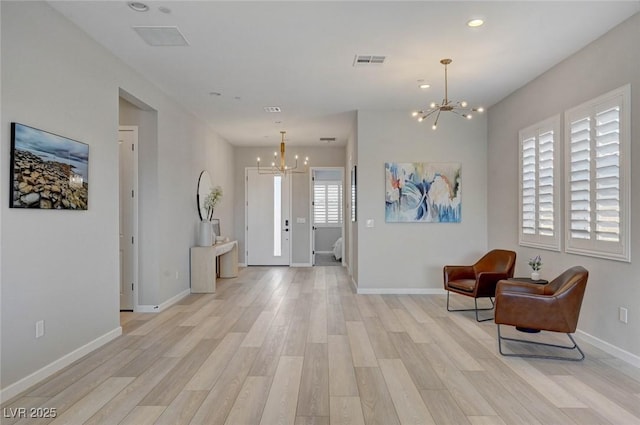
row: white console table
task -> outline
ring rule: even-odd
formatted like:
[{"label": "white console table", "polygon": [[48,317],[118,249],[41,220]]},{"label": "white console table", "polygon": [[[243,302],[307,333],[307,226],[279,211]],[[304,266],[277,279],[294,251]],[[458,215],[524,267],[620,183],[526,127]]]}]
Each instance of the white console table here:
[{"label": "white console table", "polygon": [[220,268],[219,272],[220,278],[228,278],[237,277],[238,273],[238,245],[236,240],[227,242],[218,243],[211,246],[203,247],[192,247],[190,251],[191,293],[214,293],[216,289],[217,262],[215,258],[219,257]]}]

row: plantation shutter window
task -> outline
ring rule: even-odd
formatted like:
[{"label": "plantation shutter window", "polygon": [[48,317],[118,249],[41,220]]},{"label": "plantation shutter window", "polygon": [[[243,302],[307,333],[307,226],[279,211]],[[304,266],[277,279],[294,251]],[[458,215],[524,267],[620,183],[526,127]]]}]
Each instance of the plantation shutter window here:
[{"label": "plantation shutter window", "polygon": [[519,131],[520,153],[520,197],[519,220],[520,224],[519,241],[520,245],[560,251],[559,177],[558,142],[560,131],[560,119],[559,115]]},{"label": "plantation shutter window", "polygon": [[630,147],[629,124],[630,110],[630,87],[628,85],[570,110],[565,113],[567,190],[566,197],[566,219],[568,228],[566,234],[566,252],[627,261],[630,261],[629,240],[629,208],[630,204],[629,185],[630,170],[628,164]]},{"label": "plantation shutter window", "polygon": [[314,203],[313,207],[314,219],[314,223],[322,227],[338,226],[342,224],[343,217],[342,198],[342,183],[333,181],[314,181]]}]

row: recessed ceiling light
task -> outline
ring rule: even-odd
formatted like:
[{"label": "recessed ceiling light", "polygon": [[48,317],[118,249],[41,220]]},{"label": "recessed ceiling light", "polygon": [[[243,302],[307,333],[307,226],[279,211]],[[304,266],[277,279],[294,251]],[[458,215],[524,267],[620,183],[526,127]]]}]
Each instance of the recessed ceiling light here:
[{"label": "recessed ceiling light", "polygon": [[473,28],[482,26],[484,24],[484,20],[479,18],[474,18],[476,19],[472,19],[467,22],[467,26],[471,27]]},{"label": "recessed ceiling light", "polygon": [[422,83],[424,84],[420,84],[419,86],[421,89],[425,89],[430,88],[430,84],[428,84]]},{"label": "recessed ceiling light", "polygon": [[128,6],[133,10],[139,12],[146,12],[150,9],[149,8],[145,3],[139,2],[127,2]]}]

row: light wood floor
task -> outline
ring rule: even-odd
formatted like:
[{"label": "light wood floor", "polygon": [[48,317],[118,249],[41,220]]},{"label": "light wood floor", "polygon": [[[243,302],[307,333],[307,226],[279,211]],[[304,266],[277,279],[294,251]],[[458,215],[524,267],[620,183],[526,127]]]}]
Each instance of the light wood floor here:
[{"label": "light wood floor", "polygon": [[[242,269],[237,279],[219,280],[217,294],[192,295],[160,314],[122,313],[124,335],[80,360],[2,407],[9,408],[42,406],[58,409],[56,419],[3,419],[1,424],[237,424],[241,425],[314,424],[450,424],[455,425],[554,424],[640,424],[640,371],[582,342],[587,359],[581,363],[503,358],[497,352],[496,331],[493,322],[476,323],[471,313],[449,313],[444,309],[445,296],[383,295],[355,295],[342,267],[290,268],[253,268]],[[459,305],[470,306],[472,301],[458,296]]]}]

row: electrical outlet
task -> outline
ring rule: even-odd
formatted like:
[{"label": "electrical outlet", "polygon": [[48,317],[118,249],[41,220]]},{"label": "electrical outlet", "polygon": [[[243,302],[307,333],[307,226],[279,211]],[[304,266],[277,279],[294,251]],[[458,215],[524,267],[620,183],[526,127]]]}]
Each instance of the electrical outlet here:
[{"label": "electrical outlet", "polygon": [[366,227],[371,228],[373,228],[375,225],[374,219],[367,219],[366,222]]},{"label": "electrical outlet", "polygon": [[619,307],[619,321],[626,324],[628,323],[628,309],[623,307]]},{"label": "electrical outlet", "polygon": [[45,332],[44,325],[44,320],[40,320],[35,323],[35,337],[38,338],[43,337]]}]

